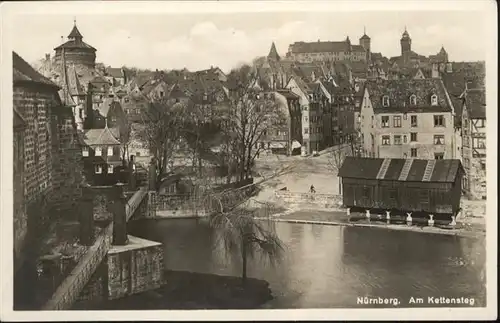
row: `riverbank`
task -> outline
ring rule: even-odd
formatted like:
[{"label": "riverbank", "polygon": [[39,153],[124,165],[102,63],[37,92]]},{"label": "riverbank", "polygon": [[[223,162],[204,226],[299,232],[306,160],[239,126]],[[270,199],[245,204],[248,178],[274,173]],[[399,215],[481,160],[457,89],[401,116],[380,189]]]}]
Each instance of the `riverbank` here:
[{"label": "riverbank", "polygon": [[329,225],[365,227],[409,231],[438,234],[451,235],[470,237],[484,236],[486,234],[485,225],[478,223],[467,223],[458,221],[454,227],[451,227],[446,223],[437,220],[434,226],[428,226],[416,220],[409,226],[404,219],[399,219],[393,218],[389,224],[383,218],[379,219],[374,216],[369,220],[365,218],[363,214],[352,214],[348,216],[345,211],[337,210],[289,210],[285,212],[274,214],[268,218],[266,217],[258,217],[255,219],[266,220],[270,219],[277,222],[285,222],[306,224]]},{"label": "riverbank", "polygon": [[265,303],[273,299],[268,282],[248,277],[244,287],[240,277],[226,276],[211,274],[165,270],[164,275],[165,284],[158,289],[98,304],[85,304],[85,310],[145,310],[149,309],[164,310],[209,309],[254,309],[259,308]]}]

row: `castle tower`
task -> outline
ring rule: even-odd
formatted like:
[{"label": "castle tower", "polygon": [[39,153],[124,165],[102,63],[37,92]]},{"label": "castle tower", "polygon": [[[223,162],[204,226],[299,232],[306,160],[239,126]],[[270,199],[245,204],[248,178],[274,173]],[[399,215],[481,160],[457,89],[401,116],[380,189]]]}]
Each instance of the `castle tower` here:
[{"label": "castle tower", "polygon": [[95,68],[96,52],[95,48],[87,44],[83,41],[83,37],[76,25],[76,21],[75,19],[73,28],[68,36],[68,40],[64,43],[54,49],[55,51],[55,64],[61,64],[63,49],[65,53],[65,58],[66,64],[73,64],[78,67],[93,69]]},{"label": "castle tower", "polygon": [[400,41],[401,47],[401,55],[404,56],[407,54],[411,52],[411,39],[408,32],[407,31],[405,26],[405,29],[402,35],[402,37]]},{"label": "castle tower", "polygon": [[366,28],[364,28],[364,32],[363,36],[359,39],[359,44],[366,50],[367,54],[367,61],[370,61],[371,59],[371,40],[369,36],[367,36],[366,32]]}]

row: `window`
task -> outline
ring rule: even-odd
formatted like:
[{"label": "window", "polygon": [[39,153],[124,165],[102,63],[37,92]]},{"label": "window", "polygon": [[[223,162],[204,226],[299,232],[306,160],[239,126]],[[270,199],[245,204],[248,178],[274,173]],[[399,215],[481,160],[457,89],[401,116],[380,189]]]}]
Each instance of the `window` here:
[{"label": "window", "polygon": [[411,152],[410,150],[411,154],[411,157],[417,157],[417,149],[415,148],[411,148]]},{"label": "window", "polygon": [[100,147],[96,147],[95,150],[95,156],[102,156],[102,148]]},{"label": "window", "polygon": [[405,143],[406,145],[407,141],[407,135],[403,135],[403,143]]},{"label": "window", "polygon": [[111,146],[110,145],[107,149],[107,155],[109,156],[113,156],[113,147]]},{"label": "window", "polygon": [[308,117],[306,116],[304,116],[304,122],[308,122]]},{"label": "window", "polygon": [[112,174],[114,172],[114,168],[113,165],[108,165],[108,169],[107,172],[108,174]]},{"label": "window", "polygon": [[416,142],[417,140],[417,133],[410,133],[410,141],[412,142]]},{"label": "window", "polygon": [[442,115],[434,115],[434,127],[444,127],[445,125],[444,116]]},{"label": "window", "polygon": [[481,166],[481,170],[484,171],[486,170],[486,163],[485,162],[481,162],[480,164]]},{"label": "window", "polygon": [[431,97],[431,105],[433,106],[437,106],[438,104],[437,95],[433,94]]},{"label": "window", "polygon": [[383,116],[381,117],[382,123],[382,127],[384,128],[389,127],[389,116]]},{"label": "window", "polygon": [[473,148],[484,149],[486,148],[485,142],[485,138],[472,138],[472,140]]},{"label": "window", "polygon": [[444,145],[444,135],[434,135],[434,145]]},{"label": "window", "polygon": [[384,96],[382,100],[384,102],[382,102],[384,107],[388,107],[389,105],[389,98],[388,96]]},{"label": "window", "polygon": [[410,104],[412,105],[416,105],[416,95],[411,95],[410,98]]},{"label": "window", "polygon": [[116,122],[117,120],[116,116],[112,116],[111,119],[112,122]]},{"label": "window", "polygon": [[401,127],[401,116],[395,116],[394,115],[393,120],[394,127],[398,128]]},{"label": "window", "polygon": [[386,135],[382,136],[382,145],[390,145],[390,137],[389,135]]},{"label": "window", "polygon": [[416,127],[418,126],[417,117],[416,115],[412,116],[410,118],[411,123],[411,127]]},{"label": "window", "polygon": [[135,109],[135,113],[137,114],[140,114],[140,109]]},{"label": "window", "polygon": [[308,134],[309,133],[309,129],[308,128],[304,128],[304,134]]},{"label": "window", "polygon": [[394,135],[394,145],[400,145],[402,144],[401,139],[401,135]]},{"label": "window", "polygon": [[95,165],[95,173],[98,174],[102,174],[102,166],[100,165]]},{"label": "window", "polygon": [[475,123],[476,124],[476,128],[485,128],[486,122],[486,120],[484,119],[477,119]]},{"label": "window", "polygon": [[88,157],[89,155],[89,148],[87,147],[83,147],[82,150],[82,156],[84,157]]},{"label": "window", "polygon": [[164,92],[162,91],[159,92],[161,98],[162,97],[164,96]]},{"label": "window", "polygon": [[130,110],[128,109],[125,110],[126,114],[130,114]]},{"label": "window", "polygon": [[439,160],[444,159],[444,153],[434,153],[434,159]]}]

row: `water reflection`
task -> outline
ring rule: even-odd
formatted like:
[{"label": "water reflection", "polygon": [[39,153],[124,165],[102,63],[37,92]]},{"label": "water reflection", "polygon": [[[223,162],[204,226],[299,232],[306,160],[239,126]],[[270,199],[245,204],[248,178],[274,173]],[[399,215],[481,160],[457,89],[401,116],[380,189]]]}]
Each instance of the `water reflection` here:
[{"label": "water reflection", "polygon": [[[275,223],[276,231],[287,246],[283,261],[275,267],[264,265],[258,261],[250,261],[248,269],[248,276],[268,280],[276,298],[266,306],[276,308],[354,307],[358,296],[398,297],[404,302],[411,297],[444,296],[454,297],[467,296],[475,297],[477,306],[485,306],[484,272],[485,264],[485,239],[475,239],[452,236],[369,228]],[[165,253],[164,257],[165,267],[174,270],[182,270],[229,275],[241,275],[241,262],[238,256],[232,261],[227,259],[214,248],[215,236],[210,228],[196,220],[178,219],[164,220],[144,220],[135,222],[131,227],[132,234],[164,243]]]}]

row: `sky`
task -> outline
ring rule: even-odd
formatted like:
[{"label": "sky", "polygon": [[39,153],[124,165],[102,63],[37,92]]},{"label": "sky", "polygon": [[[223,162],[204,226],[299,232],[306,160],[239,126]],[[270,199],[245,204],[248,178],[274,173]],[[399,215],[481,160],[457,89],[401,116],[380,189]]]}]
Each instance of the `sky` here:
[{"label": "sky", "polygon": [[400,36],[406,27],[412,39],[412,49],[422,55],[436,54],[443,45],[452,61],[468,61],[485,60],[485,52],[489,38],[485,36],[484,13],[479,11],[407,11],[287,12],[184,13],[94,14],[66,10],[60,14],[17,14],[12,25],[12,48],[26,60],[31,63],[44,57],[46,53],[54,53],[53,48],[61,44],[61,35],[65,39],[73,27],[74,19],[86,42],[97,49],[97,61],[115,67],[124,66],[153,69],[182,69],[197,70],[217,66],[226,71],[242,63],[249,63],[256,57],[267,55],[274,40],[280,55],[284,56],[290,44],[297,41],[343,41],[348,35],[353,44],[357,44],[365,28],[372,41],[372,52],[379,52],[388,57],[400,55]]}]

